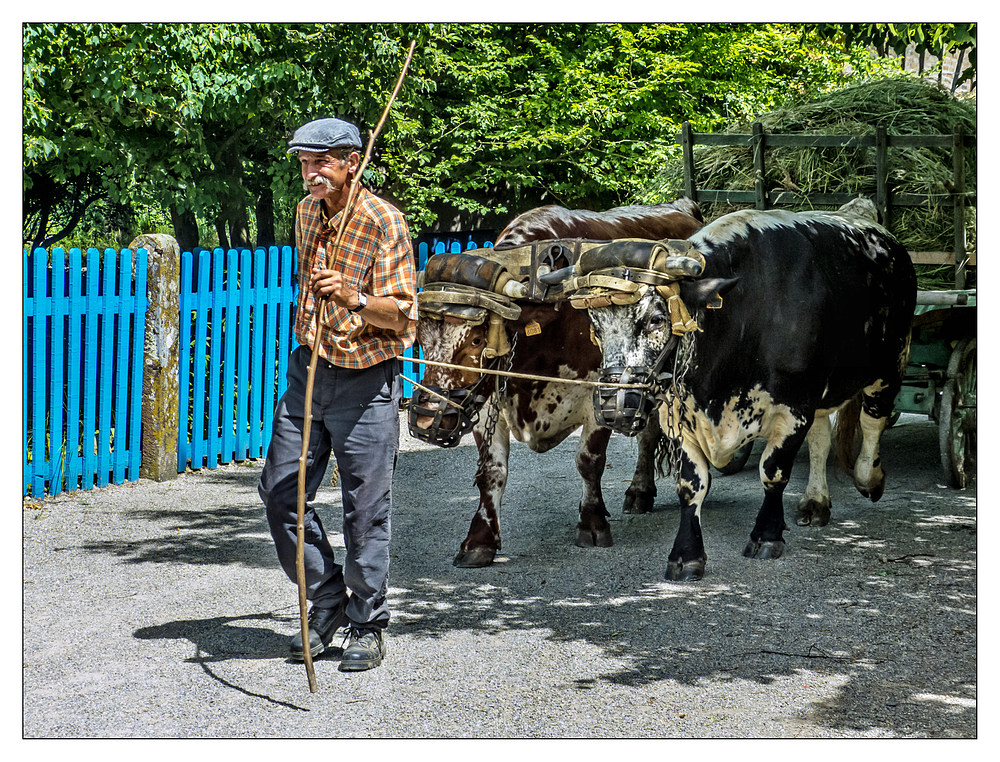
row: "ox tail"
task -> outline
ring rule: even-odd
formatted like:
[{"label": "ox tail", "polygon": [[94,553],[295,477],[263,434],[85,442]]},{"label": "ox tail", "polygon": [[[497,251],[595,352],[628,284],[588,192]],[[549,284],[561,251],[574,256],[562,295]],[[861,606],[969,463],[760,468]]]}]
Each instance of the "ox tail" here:
[{"label": "ox tail", "polygon": [[661,431],[656,443],[654,451],[654,460],[656,473],[659,478],[663,478],[670,475],[672,469],[668,459],[670,454],[670,440],[668,436]]},{"label": "ox tail", "polygon": [[837,412],[834,433],[834,448],[838,465],[842,471],[848,474],[853,474],[853,467],[859,451],[858,442],[860,432],[861,394],[859,393],[843,405]]}]

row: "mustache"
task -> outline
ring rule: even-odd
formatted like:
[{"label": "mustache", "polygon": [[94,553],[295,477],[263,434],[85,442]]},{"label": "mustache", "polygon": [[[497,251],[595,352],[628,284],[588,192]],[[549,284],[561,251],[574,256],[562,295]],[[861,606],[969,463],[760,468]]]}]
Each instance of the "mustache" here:
[{"label": "mustache", "polygon": [[307,192],[309,192],[310,188],[319,185],[325,186],[325,188],[329,191],[335,192],[341,190],[342,187],[335,186],[332,181],[325,177],[321,176],[318,176],[311,181],[303,181],[303,189]]}]

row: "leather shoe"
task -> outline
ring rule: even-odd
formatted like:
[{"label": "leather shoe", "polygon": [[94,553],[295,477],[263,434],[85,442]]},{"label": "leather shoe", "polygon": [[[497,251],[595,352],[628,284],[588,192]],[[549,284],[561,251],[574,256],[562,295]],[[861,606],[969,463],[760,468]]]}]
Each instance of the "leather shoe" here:
[{"label": "leather shoe", "polygon": [[360,671],[378,667],[381,663],[386,653],[383,630],[375,628],[362,628],[352,624],[348,632],[349,644],[344,652],[339,669],[343,671]]},{"label": "leather shoe", "polygon": [[[308,615],[310,651],[311,656],[315,657],[324,651],[331,641],[336,630],[347,625],[349,621],[346,612],[347,598],[335,607],[313,607]],[[293,636],[290,642],[291,659],[304,660],[304,653],[301,630]]]}]

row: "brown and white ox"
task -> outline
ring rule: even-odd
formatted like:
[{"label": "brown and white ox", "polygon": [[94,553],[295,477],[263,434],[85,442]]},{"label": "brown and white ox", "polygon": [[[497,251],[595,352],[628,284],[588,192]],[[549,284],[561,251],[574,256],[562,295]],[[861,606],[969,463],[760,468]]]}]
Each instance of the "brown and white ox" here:
[{"label": "brown and white ox", "polygon": [[[501,546],[500,508],[508,476],[510,434],[539,454],[551,449],[582,427],[575,458],[583,484],[575,545],[608,547],[613,544],[601,487],[611,429],[596,424],[590,386],[514,378],[505,380],[476,372],[490,363],[483,356],[489,341],[488,326],[454,318],[428,315],[422,308],[418,328],[418,340],[426,360],[462,366],[466,371],[426,366],[421,384],[437,393],[460,399],[466,407],[464,429],[456,413],[441,408],[441,399],[416,388],[410,405],[410,431],[416,438],[426,438],[435,410],[456,432],[468,431],[480,409],[485,408],[472,430],[481,460],[474,481],[479,490],[479,503],[454,564],[460,567],[490,566]],[[704,224],[697,205],[686,198],[668,204],[617,207],[600,213],[548,205],[525,212],[513,220],[498,236],[492,257],[502,258],[504,250],[553,239],[580,239],[597,242],[631,237],[652,240],[687,238]],[[504,320],[503,326],[514,355],[497,358],[511,372],[551,378],[595,381],[602,356],[591,337],[591,325],[584,311],[573,309],[567,304],[520,300],[518,318]],[[635,474],[625,497],[624,512],[642,513],[650,510],[655,496],[654,451],[661,435],[656,419],[641,433]],[[495,429],[489,433],[486,421],[495,417]],[[489,406],[498,404],[499,414],[490,415]],[[552,261],[552,270],[570,263]],[[444,446],[457,444],[456,434]]]}]

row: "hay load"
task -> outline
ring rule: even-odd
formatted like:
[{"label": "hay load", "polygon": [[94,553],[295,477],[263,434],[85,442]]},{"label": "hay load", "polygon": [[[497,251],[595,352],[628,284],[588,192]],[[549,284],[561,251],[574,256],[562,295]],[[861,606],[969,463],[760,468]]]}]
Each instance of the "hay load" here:
[{"label": "hay load", "polygon": [[[792,103],[757,118],[767,133],[869,135],[882,125],[893,135],[952,134],[957,125],[969,136],[977,133],[975,98],[957,98],[939,85],[906,75],[853,85],[809,101]],[[953,243],[951,208],[934,206],[933,199],[949,196],[954,173],[950,149],[927,148],[890,148],[889,157],[890,174],[888,178],[889,192],[925,195],[933,203],[928,207],[894,208],[889,228],[910,251],[952,251]],[[767,149],[765,187],[772,192],[787,190],[805,193],[849,192],[874,197],[876,189],[874,148],[818,148],[774,147]],[[752,190],[754,186],[752,154],[750,147],[696,146],[694,152],[697,187],[709,189]],[[658,203],[683,193],[683,168],[680,157],[652,181],[642,196],[642,203]],[[918,266],[921,288],[953,288],[952,266]],[[968,193],[976,192],[976,149],[966,149],[965,183]],[[702,206],[707,220],[746,206],[705,202]],[[976,250],[976,208],[968,207],[966,214],[967,249]],[[734,121],[717,132],[750,133],[751,124]],[[804,205],[791,209],[817,208]],[[969,286],[975,283],[973,269]]]}]

